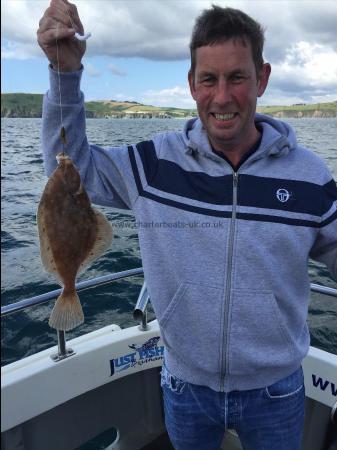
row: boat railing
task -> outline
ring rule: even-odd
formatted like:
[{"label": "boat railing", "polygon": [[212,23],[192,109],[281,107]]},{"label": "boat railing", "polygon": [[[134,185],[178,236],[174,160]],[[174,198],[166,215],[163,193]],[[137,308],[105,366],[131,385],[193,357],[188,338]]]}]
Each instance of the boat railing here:
[{"label": "boat railing", "polygon": [[[18,301],[18,302],[1,307],[1,318],[24,310],[34,306],[40,305],[55,299],[61,294],[62,289],[56,289],[40,295]],[[86,290],[111,283],[126,278],[136,276],[143,275],[143,268],[141,267],[124,271],[113,273],[87,280],[76,283],[76,288],[77,292],[85,291]],[[140,330],[147,330],[146,316],[146,307],[149,299],[146,290],[145,283],[143,283],[142,290],[143,294],[139,296],[134,311],[134,317],[140,320]],[[52,360],[57,362],[75,354],[75,353],[71,348],[67,348],[66,343],[65,331],[61,330],[57,330],[58,346],[58,353],[51,355]]]},{"label": "boat railing", "polygon": [[[57,289],[43,294],[26,299],[1,307],[1,317],[5,317],[10,314],[16,313],[25,309],[42,304],[55,299],[61,294],[62,289]],[[143,275],[143,267],[110,274],[79,282],[76,285],[77,292],[79,292],[107,284],[130,277]],[[134,319],[140,323],[139,329],[145,332],[148,328],[147,323],[147,306],[149,299],[149,295],[146,286],[144,281],[133,312]],[[65,332],[61,330],[57,330],[58,340],[58,353],[51,358],[56,362],[73,355],[74,351],[66,346]],[[310,286],[311,291],[335,297],[337,298],[337,289],[312,283]]]}]

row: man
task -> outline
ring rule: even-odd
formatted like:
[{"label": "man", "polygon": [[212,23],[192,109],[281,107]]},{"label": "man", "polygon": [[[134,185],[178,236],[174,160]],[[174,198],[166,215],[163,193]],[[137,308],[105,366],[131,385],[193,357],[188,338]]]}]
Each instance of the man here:
[{"label": "man", "polygon": [[[337,279],[337,187],[324,163],[310,151],[299,146],[293,131],[288,124],[256,114],[256,100],[265,92],[271,68],[262,58],[264,37],[260,25],[241,11],[213,6],[197,19],[191,42],[191,68],[188,77],[191,93],[197,104],[199,118],[188,121],[183,132],[164,133],[134,146],[105,149],[89,145],[85,136],[85,111],[80,85],[84,44],[73,39],[75,31],[84,32],[75,7],[67,2],[53,0],[40,23],[37,40],[51,62],[50,75],[51,86],[44,99],[43,142],[47,174],[55,168],[55,154],[62,148],[58,135],[60,87],[63,101],[63,121],[68,138],[67,151],[80,171],[82,179],[93,202],[109,206],[132,209],[138,222],[152,222],[161,226],[139,227],[139,240],[146,281],[165,345],[165,363],[162,374],[166,426],[174,447],[179,450],[210,450],[219,449],[226,427],[237,431],[244,448],[250,450],[296,450],[300,448],[304,411],[304,390],[301,363],[309,348],[309,334],[306,323],[310,287],[307,264],[309,256],[326,264]],[[69,13],[76,28],[70,27]],[[59,42],[58,62],[55,40]],[[57,69],[61,71],[59,85]]]}]

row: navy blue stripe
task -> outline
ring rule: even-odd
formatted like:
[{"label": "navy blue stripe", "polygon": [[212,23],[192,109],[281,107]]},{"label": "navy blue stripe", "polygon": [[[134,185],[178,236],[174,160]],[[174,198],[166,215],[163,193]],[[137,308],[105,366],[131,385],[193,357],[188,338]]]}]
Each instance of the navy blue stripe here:
[{"label": "navy blue stripe", "polygon": [[[141,195],[142,197],[147,198],[162,204],[177,208],[181,210],[187,211],[207,216],[225,218],[231,218],[232,214],[230,211],[220,211],[203,208],[198,207],[181,203],[168,199],[160,197],[145,191]],[[236,218],[240,220],[258,221],[272,223],[280,223],[288,225],[300,226],[307,227],[315,228],[319,228],[324,225],[313,221],[289,218],[285,217],[265,215],[254,214],[244,213],[237,213]]]},{"label": "navy blue stripe", "polygon": [[[337,190],[335,185],[335,191],[333,188],[334,180],[323,186],[320,186],[316,184],[304,181],[260,177],[249,175],[240,175],[239,179],[238,200],[238,205],[260,208],[265,208],[290,212],[304,213],[321,217],[330,210],[333,203],[337,198]],[[287,201],[281,202],[282,194],[284,195],[283,199]]]},{"label": "navy blue stripe", "polygon": [[158,166],[158,162],[159,160],[156,154],[154,143],[150,140],[151,141],[144,141],[137,144],[136,147],[141,158],[142,163],[144,171],[148,184],[150,184],[154,178],[156,174]]},{"label": "navy blue stripe", "polygon": [[[332,180],[323,186],[304,181],[269,178],[243,174],[239,176],[238,205],[259,208],[269,209],[313,215],[320,217],[330,210],[333,203],[337,198],[337,190],[336,183]],[[141,158],[146,179],[149,186],[164,192],[210,204],[231,206],[233,193],[232,184],[232,175],[214,177],[201,172],[190,172],[183,169],[177,164],[157,157],[153,141],[143,141],[136,146]],[[282,192],[287,199],[282,203]]]},{"label": "navy blue stripe", "polygon": [[323,221],[321,222],[320,227],[323,227],[329,224],[335,220],[337,220],[337,209],[332,215]]},{"label": "navy blue stripe", "polygon": [[[333,215],[321,223],[313,221],[277,216],[259,214],[241,213],[237,213],[236,218],[240,220],[258,221],[272,223],[279,223],[288,225],[299,226],[314,228],[321,228],[327,225],[337,219],[337,210]],[[181,210],[187,211],[207,216],[226,218],[231,218],[232,214],[230,211],[220,211],[203,208],[185,204],[161,197],[145,191],[144,190],[141,196],[162,204],[177,208]]]},{"label": "navy blue stripe", "polygon": [[321,224],[317,222],[306,220],[292,218],[276,216],[265,215],[261,214],[241,213],[237,213],[237,219],[253,221],[259,221],[271,223],[279,223],[289,225],[297,226],[301,226],[315,228],[320,228]]},{"label": "navy blue stripe", "polygon": [[201,172],[190,172],[183,169],[176,163],[162,159],[158,159],[155,150],[154,145],[152,141],[145,141],[140,143],[136,146],[142,161],[143,168],[148,185],[161,191],[183,197],[206,203],[220,205],[232,205],[233,189],[232,187],[233,183],[232,175],[222,176],[211,176]]},{"label": "navy blue stripe", "polygon": [[132,146],[128,146],[128,152],[131,165],[134,177],[139,195],[141,195],[143,191],[142,185],[137,166],[134,153],[133,148]]},{"label": "navy blue stripe", "polygon": [[[164,204],[178,209],[195,213],[207,216],[226,218],[230,218],[232,214],[230,211],[221,211],[189,205],[184,203],[161,197],[146,191],[143,189],[132,145],[128,149],[130,161],[139,195],[161,204]],[[319,228],[327,225],[337,219],[337,211],[331,215],[331,216],[321,223],[313,221],[292,218],[268,215],[261,214],[241,213],[237,213],[237,219],[245,220],[258,221],[273,223],[281,223],[289,225]],[[323,187],[330,189],[334,194],[334,187],[330,182]],[[155,172],[153,172],[153,176],[155,176]]]},{"label": "navy blue stripe", "polygon": [[230,211],[218,211],[186,204],[182,203],[169,199],[157,196],[144,190],[141,196],[152,200],[158,203],[164,204],[178,209],[195,213],[207,216],[229,218],[233,215]]},{"label": "navy blue stripe", "polygon": [[[335,179],[331,179],[330,182],[329,182],[324,185],[323,186],[324,193],[327,199],[328,197],[332,203],[337,200],[337,183],[333,180]],[[327,210],[328,211],[330,208],[327,209]]]},{"label": "navy blue stripe", "polygon": [[132,169],[138,192],[139,195],[159,203],[163,204],[183,210],[205,215],[220,217],[231,217],[231,212],[217,211],[199,207],[197,207],[161,197],[151,193],[144,190],[142,186],[135,157],[132,146],[129,146],[128,149],[129,156]]}]

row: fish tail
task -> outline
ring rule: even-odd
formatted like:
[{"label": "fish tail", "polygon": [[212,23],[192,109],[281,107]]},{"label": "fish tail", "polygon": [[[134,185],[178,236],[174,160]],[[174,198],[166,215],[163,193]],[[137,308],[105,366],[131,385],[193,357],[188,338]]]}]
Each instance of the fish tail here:
[{"label": "fish tail", "polygon": [[81,304],[78,296],[75,290],[67,291],[64,290],[58,298],[52,311],[49,321],[49,325],[53,328],[60,330],[67,331],[72,329],[84,322],[84,316]]}]

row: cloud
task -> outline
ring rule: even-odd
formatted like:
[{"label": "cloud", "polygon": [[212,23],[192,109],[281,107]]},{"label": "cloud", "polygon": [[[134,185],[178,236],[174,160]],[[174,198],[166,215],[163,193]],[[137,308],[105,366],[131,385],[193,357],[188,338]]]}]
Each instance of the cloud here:
[{"label": "cloud", "polygon": [[[213,4],[212,0],[100,0],[75,0],[78,10],[86,31],[92,31],[92,36],[88,42],[87,56],[99,55],[148,58],[154,60],[181,60],[189,57],[188,45],[195,18],[201,11]],[[335,27],[337,20],[337,9],[335,0],[318,2],[306,0],[302,1],[230,0],[217,0],[218,5],[240,8],[258,20],[266,29],[266,53],[273,63],[283,59],[289,47],[296,42],[303,41],[313,44],[330,45],[337,51],[337,43]],[[27,56],[35,57],[39,53],[32,48],[37,47],[36,36],[39,21],[50,2],[46,0],[2,0],[1,4],[3,17],[2,35],[11,42],[15,42],[22,55],[25,51]],[[25,17],[18,27],[17,17]]]},{"label": "cloud", "polygon": [[317,44],[311,46],[309,43],[301,41],[289,48],[283,61],[277,63],[272,66],[272,74],[266,97],[268,99],[268,92],[272,91],[275,96],[276,92],[280,98],[292,98],[297,101],[303,101],[307,102],[336,100],[337,94],[337,53],[330,47]]},{"label": "cloud", "polygon": [[304,39],[310,42],[317,42],[331,46],[337,52],[337,36],[336,32],[337,14],[337,6],[335,1],[325,1],[327,0],[319,2],[305,2],[305,9],[301,3],[302,2],[294,2],[294,20]]},{"label": "cloud", "polygon": [[38,26],[39,20],[42,16],[44,11],[49,4],[47,0],[37,0],[33,1],[21,0],[1,0],[1,13],[2,19],[1,24],[2,46],[2,58],[7,59],[26,59],[40,57],[43,55],[42,51],[39,47],[36,40],[36,33]]},{"label": "cloud", "polygon": [[40,57],[43,55],[42,50],[31,42],[24,42],[8,41],[7,39],[3,39],[1,49],[1,59],[10,59],[25,60],[33,58]]},{"label": "cloud", "polygon": [[127,74],[128,73],[120,69],[114,65],[110,63],[108,66],[109,71],[113,74],[121,77],[125,77]]},{"label": "cloud", "polygon": [[146,104],[150,104],[156,106],[160,106],[167,107],[168,105],[176,107],[185,108],[195,108],[195,103],[191,96],[190,92],[188,87],[174,86],[176,87],[159,90],[151,90],[145,91],[142,95],[141,102]]},{"label": "cloud", "polygon": [[153,60],[176,60],[188,58],[188,44],[189,36],[188,23],[192,27],[193,19],[183,20],[190,8],[189,3],[172,0],[161,3],[157,0],[135,1],[100,2],[100,17],[93,15],[91,9],[95,8],[95,1],[88,3],[82,12],[87,13],[90,20],[88,27],[93,27],[93,36],[88,49],[88,55],[106,55],[114,57],[141,57]]},{"label": "cloud", "polygon": [[126,94],[120,93],[118,93],[113,95],[113,99],[116,100],[123,102],[124,101],[136,101],[136,98],[133,96],[131,96]]},{"label": "cloud", "polygon": [[88,62],[87,62],[85,67],[86,69],[86,73],[91,77],[99,77],[101,74],[102,73],[93,66],[93,65]]},{"label": "cloud", "polygon": [[[121,57],[137,57],[157,61],[172,61],[189,59],[188,45],[195,19],[203,9],[208,8],[212,3],[241,9],[259,21],[266,29],[265,59],[272,63],[272,74],[269,88],[264,98],[276,98],[279,94],[284,98],[311,99],[331,96],[331,92],[336,92],[336,73],[337,41],[336,36],[337,8],[335,0],[326,0],[318,2],[307,0],[298,1],[288,0],[141,0],[74,0],[86,31],[91,31],[92,35],[87,44],[87,60],[94,56]],[[39,57],[43,55],[36,42],[36,31],[39,21],[49,4],[49,0],[2,0],[2,58],[26,59]],[[148,91],[144,96],[160,102],[174,97],[181,104],[188,101],[185,93],[180,99],[173,93],[177,86],[157,91]],[[126,72],[113,65],[109,65],[110,72],[121,77],[126,76]],[[92,67],[88,76],[98,76],[97,70]],[[21,21],[18,27],[18,18],[26,18]]]}]

